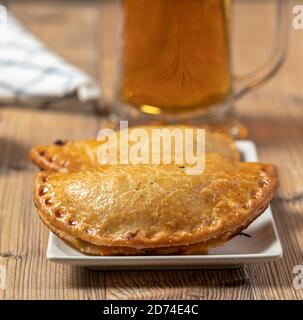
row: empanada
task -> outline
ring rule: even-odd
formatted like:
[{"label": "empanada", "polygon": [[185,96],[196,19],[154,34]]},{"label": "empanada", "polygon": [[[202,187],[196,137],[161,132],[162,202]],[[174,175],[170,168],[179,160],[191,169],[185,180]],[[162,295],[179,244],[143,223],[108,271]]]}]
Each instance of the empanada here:
[{"label": "empanada", "polygon": [[[31,149],[29,155],[32,162],[42,169],[61,172],[70,172],[85,169],[90,169],[100,165],[98,159],[98,151],[103,142],[99,141],[96,139],[87,139],[89,140],[71,141],[66,142],[62,141],[58,141],[51,145],[45,146],[38,146]],[[231,160],[239,160],[239,153],[232,139],[222,133],[206,131],[205,142],[205,151],[208,153],[217,153],[223,155]],[[183,130],[187,128],[194,128],[187,126],[144,126],[139,129],[145,129],[150,138],[152,134],[152,129],[157,128],[168,128],[169,130],[173,130],[179,128]],[[118,142],[119,140],[119,134],[125,134],[125,130],[118,133]],[[135,128],[129,128],[129,135],[131,132]],[[151,152],[151,139],[149,139],[150,145],[149,149]],[[129,148],[134,142],[129,141]]]},{"label": "empanada", "polygon": [[83,252],[95,254],[137,254],[155,252],[155,254],[180,252],[198,252],[205,253],[209,248],[223,243],[244,229],[258,216],[263,212],[268,205],[277,187],[278,183],[274,166],[266,164],[250,163],[242,163],[230,160],[217,154],[205,154],[205,172],[199,175],[186,175],[184,165],[110,165],[66,174],[46,171],[38,174],[35,180],[34,200],[41,218],[51,230]]}]

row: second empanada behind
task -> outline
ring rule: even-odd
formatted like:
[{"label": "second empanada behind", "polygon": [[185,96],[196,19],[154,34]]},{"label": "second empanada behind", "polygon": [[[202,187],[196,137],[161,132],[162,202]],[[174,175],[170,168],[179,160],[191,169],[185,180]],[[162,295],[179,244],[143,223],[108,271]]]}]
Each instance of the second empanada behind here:
[{"label": "second empanada behind", "polygon": [[[34,164],[44,170],[47,170],[63,172],[70,172],[85,169],[91,169],[100,166],[98,155],[99,147],[104,143],[95,139],[86,139],[88,140],[70,141],[66,142],[60,141],[51,145],[41,146],[36,146],[30,150],[30,158]],[[206,131],[205,138],[205,152],[210,153],[216,153],[224,156],[231,160],[239,160],[240,156],[236,146],[232,139],[223,133]],[[149,149],[151,153],[152,135],[152,129],[167,129],[172,131],[177,128],[181,129],[184,133],[185,129],[191,128],[195,130],[196,128],[183,125],[181,126],[146,126],[129,128],[127,132],[131,134],[132,130],[139,128],[147,131],[149,139]],[[120,135],[124,135],[127,131],[125,130],[118,133],[118,142],[120,138]],[[135,143],[129,140],[129,147]],[[194,130],[194,141],[196,141],[196,135]]]}]

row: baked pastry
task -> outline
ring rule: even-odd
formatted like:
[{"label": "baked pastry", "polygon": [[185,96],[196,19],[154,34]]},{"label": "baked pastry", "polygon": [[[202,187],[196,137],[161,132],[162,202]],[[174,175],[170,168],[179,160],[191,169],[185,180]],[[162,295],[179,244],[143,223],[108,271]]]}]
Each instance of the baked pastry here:
[{"label": "baked pastry", "polygon": [[[40,168],[44,170],[48,170],[62,172],[70,172],[85,169],[90,169],[99,166],[98,156],[99,148],[104,142],[93,139],[86,139],[88,140],[72,141],[57,141],[51,145],[33,147],[30,151],[29,156],[32,162]],[[217,153],[222,155],[231,160],[239,160],[240,156],[236,146],[232,139],[228,136],[222,133],[206,131],[205,140],[205,151],[208,153]],[[140,129],[145,129],[150,138],[152,134],[152,129],[156,128],[161,129],[165,128],[172,130],[179,128],[184,131],[187,128],[194,128],[187,126],[148,126],[140,127]],[[125,129],[124,131],[118,132],[118,143],[121,135],[125,135],[126,131]],[[128,134],[138,127],[128,128]],[[149,150],[152,151],[151,144],[152,139],[149,139]],[[129,141],[129,148],[135,142]],[[195,140],[196,142],[196,135],[194,135]],[[107,156],[104,154],[103,158]]]},{"label": "baked pastry", "polygon": [[222,244],[243,230],[266,209],[278,185],[275,168],[273,165],[232,161],[218,154],[205,154],[205,171],[199,175],[189,175],[185,173],[186,165],[106,165],[88,170],[82,170],[66,174],[47,171],[39,173],[35,179],[34,198],[40,217],[47,226],[60,237],[84,253],[105,255],[118,254],[142,254],[205,253],[211,248]]}]

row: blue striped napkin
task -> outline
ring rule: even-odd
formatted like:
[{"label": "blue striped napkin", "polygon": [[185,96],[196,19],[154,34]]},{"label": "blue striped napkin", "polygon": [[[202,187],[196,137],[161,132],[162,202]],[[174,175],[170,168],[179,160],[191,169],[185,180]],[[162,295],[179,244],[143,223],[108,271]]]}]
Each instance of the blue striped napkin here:
[{"label": "blue striped napkin", "polygon": [[73,66],[57,55],[49,50],[43,43],[23,27],[21,23],[1,6],[0,7],[0,85],[0,102],[11,102],[16,100],[33,99],[44,100],[64,97],[74,94],[78,95],[81,102],[99,99],[99,87],[93,79],[77,68]]}]

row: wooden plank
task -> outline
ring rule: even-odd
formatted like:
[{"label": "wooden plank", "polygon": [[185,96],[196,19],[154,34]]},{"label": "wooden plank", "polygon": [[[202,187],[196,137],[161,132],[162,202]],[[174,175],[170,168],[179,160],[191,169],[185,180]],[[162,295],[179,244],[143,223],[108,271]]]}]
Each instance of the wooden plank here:
[{"label": "wooden plank", "polygon": [[[24,109],[9,107],[0,111],[0,264],[8,266],[8,290],[0,290],[0,299],[97,299],[101,298],[116,299],[166,299],[277,299],[303,298],[303,291],[292,288],[293,266],[302,263],[303,241],[302,231],[303,183],[302,88],[303,69],[298,66],[303,51],[302,32],[292,30],[290,37],[291,45],[285,66],[278,75],[261,89],[252,93],[237,103],[238,114],[249,129],[250,136],[257,144],[261,161],[276,163],[279,170],[281,185],[277,196],[272,205],[284,249],[284,257],[280,262],[246,266],[233,270],[146,271],[123,271],[101,272],[47,263],[45,256],[48,230],[42,225],[33,208],[31,192],[31,181],[36,170],[27,161],[28,148],[32,145],[51,142],[58,138],[81,138],[95,135],[101,122],[89,112],[61,112]],[[105,27],[115,21],[115,8],[108,8],[111,13],[105,16],[101,6],[110,6],[110,2],[78,1],[72,3],[67,1],[54,2],[10,1],[10,8],[25,25],[57,52],[70,61],[98,79],[103,73],[105,88],[110,97],[113,83],[114,48],[100,48],[100,37],[106,37],[111,46],[115,45]],[[235,35],[237,71],[241,72],[250,70],[263,61],[272,44],[271,35],[274,28],[274,20],[270,18],[272,14],[274,1],[240,1],[235,1],[236,6],[235,19],[238,25]],[[104,57],[102,64],[99,57]]]},{"label": "wooden plank", "polygon": [[202,300],[207,299],[254,299],[253,292],[245,267],[236,269],[218,270],[200,270],[166,271],[125,272],[107,272],[106,277],[106,298],[109,299],[194,299]]},{"label": "wooden plank", "polygon": [[302,264],[303,258],[303,239],[302,235],[303,221],[301,216],[303,207],[303,202],[293,203],[278,200],[273,203],[272,208],[275,213],[275,217],[283,247],[284,257],[278,262],[261,265],[253,265],[247,268],[248,275],[252,282],[255,291],[261,299],[303,299],[303,290],[296,290],[293,286],[293,267],[296,265]]}]

